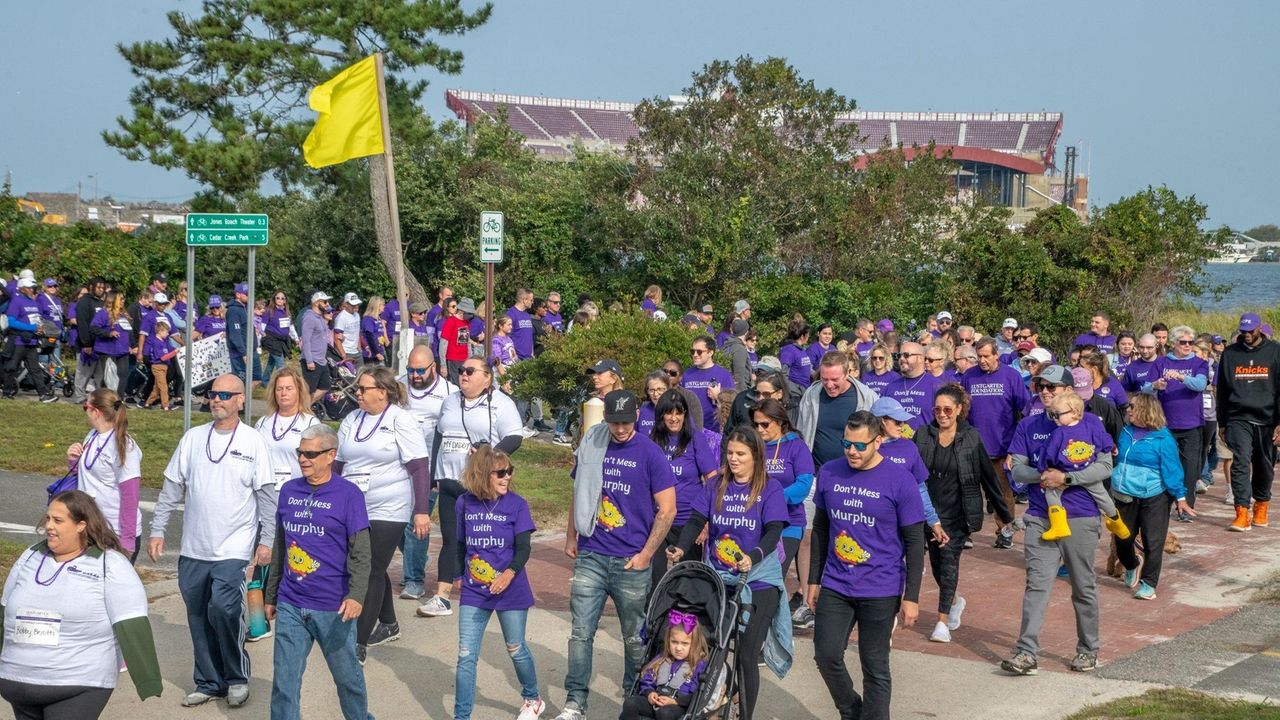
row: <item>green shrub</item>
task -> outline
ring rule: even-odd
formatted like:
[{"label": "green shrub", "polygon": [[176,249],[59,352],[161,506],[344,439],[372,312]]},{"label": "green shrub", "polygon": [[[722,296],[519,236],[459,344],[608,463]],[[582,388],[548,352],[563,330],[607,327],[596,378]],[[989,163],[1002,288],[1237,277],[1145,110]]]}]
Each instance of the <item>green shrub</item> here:
[{"label": "green shrub", "polygon": [[585,371],[601,359],[614,359],[621,365],[627,388],[641,396],[644,375],[671,358],[688,365],[690,344],[694,336],[674,321],[656,322],[641,314],[605,313],[588,328],[577,328],[565,335],[547,336],[544,353],[536,358],[519,363],[512,370],[515,395],[525,399],[540,397],[552,404],[560,406],[571,404],[575,396],[587,381]]}]

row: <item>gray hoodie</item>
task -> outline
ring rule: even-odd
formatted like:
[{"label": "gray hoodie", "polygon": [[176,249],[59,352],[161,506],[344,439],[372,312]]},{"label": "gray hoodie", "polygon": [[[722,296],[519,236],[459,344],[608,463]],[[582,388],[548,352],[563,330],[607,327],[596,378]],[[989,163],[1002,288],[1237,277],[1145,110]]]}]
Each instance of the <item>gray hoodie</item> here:
[{"label": "gray hoodie", "polygon": [[752,386],[752,369],[748,350],[745,346],[743,339],[738,337],[732,337],[725,342],[721,350],[730,356],[730,370],[736,385],[740,389],[745,389]]},{"label": "gray hoodie", "polygon": [[[804,440],[807,446],[812,450],[817,427],[819,407],[819,393],[825,392],[821,382],[815,382],[806,389],[801,398],[798,405],[796,430]],[[848,378],[857,393],[857,408],[869,410],[874,402],[879,399],[879,394],[852,376]]]}]

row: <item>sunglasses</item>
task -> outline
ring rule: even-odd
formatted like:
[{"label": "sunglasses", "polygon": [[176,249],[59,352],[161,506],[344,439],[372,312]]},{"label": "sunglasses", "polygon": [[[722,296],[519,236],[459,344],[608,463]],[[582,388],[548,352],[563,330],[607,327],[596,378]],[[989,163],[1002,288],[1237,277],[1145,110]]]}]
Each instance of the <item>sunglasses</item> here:
[{"label": "sunglasses", "polygon": [[425,375],[432,366],[433,365],[429,365],[421,368],[417,368],[411,367],[407,368],[408,373],[412,375]]},{"label": "sunglasses", "polygon": [[1049,410],[1045,413],[1051,420],[1055,421],[1059,420],[1063,416],[1071,415],[1073,411],[1053,411]]},{"label": "sunglasses", "polygon": [[935,415],[939,415],[950,416],[956,414],[956,407],[951,407],[936,406],[932,408]]},{"label": "sunglasses", "polygon": [[1193,345],[1196,341],[1192,340],[1181,339],[1177,341],[1177,345]]},{"label": "sunglasses", "polygon": [[879,361],[882,362],[886,360],[886,356],[871,356],[870,359],[873,362]]},{"label": "sunglasses", "polygon": [[865,442],[851,441],[844,439],[841,440],[842,447],[846,450],[852,448],[858,452],[865,452],[870,446],[872,442]]},{"label": "sunglasses", "polygon": [[1014,337],[1019,340],[1030,340],[1033,335],[1027,334],[1019,334]]},{"label": "sunglasses", "polygon": [[368,391],[378,390],[382,388],[376,385],[361,385],[357,384],[354,390],[357,394],[361,394]]},{"label": "sunglasses", "polygon": [[469,377],[474,374],[480,371],[480,368],[469,366],[465,366],[467,367],[462,367],[459,371],[460,375]]},{"label": "sunglasses", "polygon": [[242,392],[224,391],[211,391],[207,393],[207,397],[210,401],[216,399],[222,401],[228,401],[234,397],[243,394]]},{"label": "sunglasses", "polygon": [[923,357],[923,353],[900,353],[899,356],[900,358]]},{"label": "sunglasses", "polygon": [[501,479],[511,477],[514,475],[514,466],[507,466],[509,467],[491,471],[491,474]]},{"label": "sunglasses", "polygon": [[690,353],[694,356],[699,356],[710,353],[710,350],[706,350],[692,349]]},{"label": "sunglasses", "polygon": [[771,420],[767,420],[762,422],[753,422],[752,424],[755,428],[760,429],[765,429],[774,424]]},{"label": "sunglasses", "polygon": [[925,363],[931,363],[944,362],[944,358],[927,358],[926,356]]},{"label": "sunglasses", "polygon": [[680,372],[679,370],[674,370],[668,369],[663,371],[669,376],[674,378],[679,376]]},{"label": "sunglasses", "polygon": [[319,450],[314,450],[306,451],[299,448],[295,451],[298,457],[301,458],[305,457],[306,459],[313,460],[324,454],[336,450],[334,448]]}]

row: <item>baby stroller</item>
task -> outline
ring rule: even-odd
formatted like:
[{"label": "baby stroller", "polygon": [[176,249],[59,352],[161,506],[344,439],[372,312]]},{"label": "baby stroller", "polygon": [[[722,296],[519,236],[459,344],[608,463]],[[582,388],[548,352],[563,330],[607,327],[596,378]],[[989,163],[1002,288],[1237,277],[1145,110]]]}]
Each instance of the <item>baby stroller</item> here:
[{"label": "baby stroller", "polygon": [[317,417],[325,416],[339,422],[358,407],[355,393],[356,377],[355,369],[331,343],[327,348],[326,355],[330,377],[330,388],[322,400],[313,408]]},{"label": "baby stroller", "polygon": [[46,381],[54,391],[60,389],[65,397],[71,397],[74,392],[74,378],[68,371],[57,352],[50,352],[46,354],[37,355],[37,363],[46,375]]},{"label": "baby stroller", "polygon": [[[703,676],[683,720],[730,720],[740,716],[741,710],[737,694],[741,681],[734,669],[733,659],[740,641],[740,615],[751,608],[741,603],[737,586],[727,587],[721,578],[711,567],[700,561],[689,560],[676,564],[660,579],[651,596],[642,631],[647,641],[645,658],[650,658],[663,651],[664,630],[668,614],[672,609],[694,614],[706,632],[709,654]],[[639,679],[628,693],[635,695],[639,689]]]}]

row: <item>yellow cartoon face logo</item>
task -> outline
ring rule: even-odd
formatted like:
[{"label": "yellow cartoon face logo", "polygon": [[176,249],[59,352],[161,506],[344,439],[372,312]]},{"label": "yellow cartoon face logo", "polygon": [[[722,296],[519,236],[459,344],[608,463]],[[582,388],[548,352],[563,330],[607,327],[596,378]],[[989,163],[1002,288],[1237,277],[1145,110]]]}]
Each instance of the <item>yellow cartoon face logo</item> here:
[{"label": "yellow cartoon face logo", "polygon": [[320,563],[312,558],[308,553],[296,544],[296,542],[291,542],[287,550],[287,562],[289,570],[301,579],[315,572],[320,567]]},{"label": "yellow cartoon face logo", "polygon": [[1081,463],[1089,460],[1093,457],[1095,449],[1091,444],[1078,440],[1069,442],[1064,451],[1064,455],[1069,462],[1076,463]]},{"label": "yellow cartoon face logo", "polygon": [[497,572],[495,568],[477,554],[473,554],[470,559],[468,565],[469,574],[472,579],[480,584],[487,585],[491,584],[497,577]]},{"label": "yellow cartoon face logo", "polygon": [[843,529],[835,539],[835,553],[838,558],[844,562],[851,565],[856,565],[865,562],[871,558],[870,553],[861,548],[859,544],[850,536]]},{"label": "yellow cartoon face logo", "polygon": [[901,431],[901,438],[909,440],[914,438],[915,432],[913,428],[908,423],[900,423]]},{"label": "yellow cartoon face logo", "polygon": [[736,567],[738,560],[744,554],[738,544],[728,534],[724,534],[715,542],[714,549],[714,555],[718,562],[727,567]]},{"label": "yellow cartoon face logo", "polygon": [[623,527],[626,523],[625,518],[615,503],[607,496],[602,496],[598,516],[598,524],[606,530],[611,530]]}]

